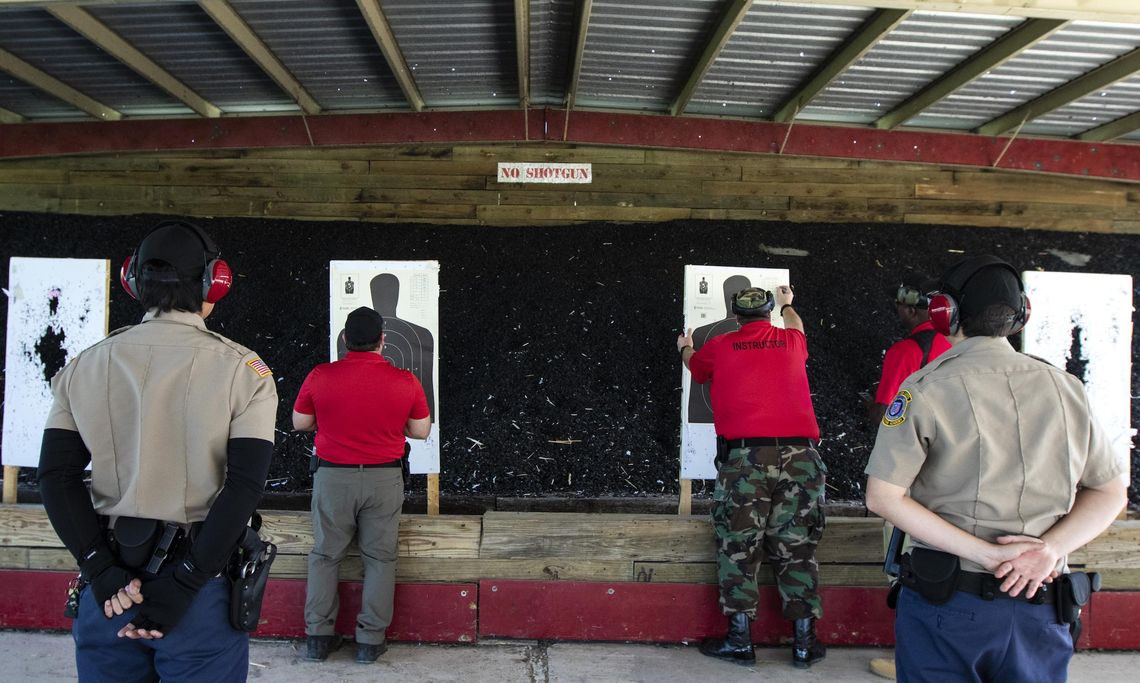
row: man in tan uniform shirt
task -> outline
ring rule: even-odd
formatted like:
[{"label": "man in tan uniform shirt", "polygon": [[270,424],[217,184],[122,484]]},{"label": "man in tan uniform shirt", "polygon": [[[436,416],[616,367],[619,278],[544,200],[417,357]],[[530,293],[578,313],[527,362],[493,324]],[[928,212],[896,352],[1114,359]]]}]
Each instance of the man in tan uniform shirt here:
[{"label": "man in tan uniform shirt", "polygon": [[[931,300],[931,319],[953,347],[907,379],[882,420],[868,468],[867,507],[910,534],[918,546],[945,552],[913,551],[908,560],[918,574],[920,561],[961,563],[957,581],[933,584],[947,591],[935,601],[906,586],[899,596],[896,623],[896,657],[899,681],[984,680],[1065,680],[1073,644],[1067,627],[1057,621],[1052,587],[1044,585],[1065,568],[1065,556],[1090,541],[1109,526],[1126,501],[1126,464],[1112,454],[1103,433],[1093,418],[1080,380],[1042,361],[1016,352],[1004,337],[1019,331],[1028,316],[1028,303],[1015,269],[994,257],[977,257],[958,263],[942,276],[940,293]],[[939,570],[949,573],[948,564],[938,564]]]},{"label": "man in tan uniform shirt", "polygon": [[[53,380],[54,402],[46,424],[40,463],[40,482],[45,508],[58,535],[77,560],[87,586],[80,592],[78,616],[73,626],[80,680],[245,680],[248,667],[248,635],[229,626],[229,581],[220,575],[259,500],[272,454],[277,401],[275,385],[268,367],[253,352],[205,328],[205,319],[229,288],[230,272],[210,238],[195,225],[167,221],[150,232],[124,267],[123,286],[148,309],[141,324],[116,331],[72,360]],[[171,547],[168,561],[152,564],[154,546],[167,523],[188,533]],[[143,563],[129,556],[128,529],[144,528]],[[83,483],[83,470],[91,463],[90,494]]]}]

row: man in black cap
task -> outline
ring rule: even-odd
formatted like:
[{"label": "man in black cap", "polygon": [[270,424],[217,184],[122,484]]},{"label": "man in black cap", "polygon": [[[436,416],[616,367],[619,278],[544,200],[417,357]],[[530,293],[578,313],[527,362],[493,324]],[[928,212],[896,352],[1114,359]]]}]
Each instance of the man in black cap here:
[{"label": "man in black cap", "polygon": [[1070,618],[1076,602],[1065,588],[1090,579],[1086,574],[1067,574],[1066,556],[1105,531],[1126,502],[1127,460],[1114,454],[1091,412],[1081,380],[1038,359],[1017,352],[1005,338],[1021,330],[1029,315],[1029,304],[1016,269],[992,255],[962,260],[942,275],[939,292],[930,298],[930,316],[934,328],[948,337],[952,348],[906,379],[884,414],[867,469],[867,507],[909,534],[916,546],[902,558],[896,620],[896,662],[900,681],[984,680],[989,681],[1065,681],[1073,647]]},{"label": "man in black cap", "polygon": [[322,661],[340,645],[341,637],[336,633],[338,569],[350,542],[356,536],[363,560],[364,580],[361,611],[356,620],[356,662],[373,663],[386,649],[386,630],[392,619],[399,520],[404,496],[401,461],[405,453],[405,437],[424,439],[430,434],[431,419],[424,390],[412,372],[394,367],[382,356],[385,339],[382,316],[371,308],[360,307],[349,313],[343,333],[348,353],[341,360],[316,366],[305,379],[293,408],[293,425],[297,431],[316,431],[315,448],[318,466],[314,474],[312,504],[314,547],[309,557],[305,618],[307,639],[306,659]]},{"label": "man in black cap", "polygon": [[[182,680],[245,681],[248,669],[248,635],[229,623],[230,582],[221,575],[260,499],[272,455],[277,397],[271,370],[255,353],[206,328],[205,320],[230,287],[231,273],[212,240],[196,224],[168,220],[151,231],[121,269],[122,286],[147,310],[140,325],[119,329],[75,358],[53,378],[53,404],[43,436],[39,475],[43,504],[58,535],[80,564],[82,583],[73,631],[79,680]],[[84,483],[84,467],[91,464],[90,494]]]}]

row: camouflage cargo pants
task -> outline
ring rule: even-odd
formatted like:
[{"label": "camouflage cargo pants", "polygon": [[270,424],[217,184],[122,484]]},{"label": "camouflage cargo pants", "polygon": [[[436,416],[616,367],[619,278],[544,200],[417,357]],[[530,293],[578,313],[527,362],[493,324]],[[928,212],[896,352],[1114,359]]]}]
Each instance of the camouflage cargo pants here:
[{"label": "camouflage cargo pants", "polygon": [[783,608],[783,616],[790,620],[822,615],[822,606],[818,591],[818,566],[814,553],[825,526],[823,504],[826,469],[815,449],[804,446],[764,447],[732,449],[718,471],[712,516],[718,547],[718,578],[721,607],[725,613],[744,612],[755,618],[759,594],[756,575],[763,556],[767,557],[774,573]]}]

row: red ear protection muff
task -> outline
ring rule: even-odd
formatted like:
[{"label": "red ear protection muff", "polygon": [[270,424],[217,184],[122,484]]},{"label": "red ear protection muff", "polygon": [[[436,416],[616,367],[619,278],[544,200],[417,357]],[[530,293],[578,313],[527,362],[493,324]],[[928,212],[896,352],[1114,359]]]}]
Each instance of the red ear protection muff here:
[{"label": "red ear protection muff", "polygon": [[[161,228],[171,226],[178,226],[188,230],[196,235],[203,248],[202,300],[208,303],[216,303],[227,295],[232,285],[232,272],[227,262],[220,258],[219,251],[211,238],[199,227],[192,223],[181,221],[164,221],[150,231],[147,237]],[[125,260],[120,270],[120,281],[125,291],[134,299],[140,299],[143,280],[139,275],[139,247]],[[167,281],[176,281],[175,277]]]},{"label": "red ear protection muff", "polygon": [[1007,269],[1015,276],[1020,292],[1020,305],[1016,309],[1008,330],[1003,336],[1009,336],[1022,330],[1029,318],[1031,305],[1018,272],[1009,264],[990,255],[962,262],[943,279],[942,290],[932,294],[928,310],[931,323],[936,331],[947,336],[955,334],[960,328],[960,307],[962,299],[962,293],[971,278],[986,267],[997,266]]}]

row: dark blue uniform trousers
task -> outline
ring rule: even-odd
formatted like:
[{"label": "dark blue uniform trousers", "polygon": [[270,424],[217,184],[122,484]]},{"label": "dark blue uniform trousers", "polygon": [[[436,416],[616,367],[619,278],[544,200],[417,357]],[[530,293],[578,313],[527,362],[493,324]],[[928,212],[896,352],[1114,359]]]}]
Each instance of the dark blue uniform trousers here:
[{"label": "dark blue uniform trousers", "polygon": [[102,605],[97,605],[89,589],[84,589],[80,602],[79,615],[73,624],[78,678],[82,683],[148,683],[161,680],[165,683],[203,682],[218,683],[246,680],[248,671],[248,634],[232,628],[228,620],[230,582],[225,577],[218,577],[207,583],[195,598],[182,620],[161,639],[135,640],[117,637],[117,632],[130,621],[137,608],[108,620],[104,615]]},{"label": "dark blue uniform trousers", "polygon": [[1054,604],[1035,605],[1020,600],[1000,599],[989,600],[959,591],[944,605],[932,605],[911,589],[903,588],[898,601],[895,627],[897,680],[901,683],[916,682],[954,682],[963,681],[1007,683],[1065,681],[1073,649],[1068,627],[1057,622]]}]

